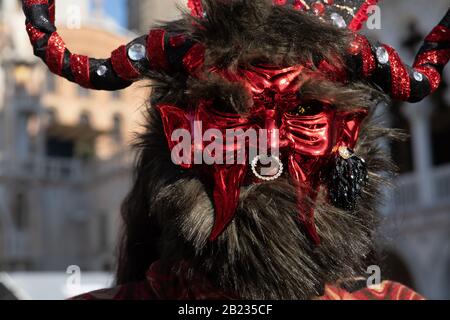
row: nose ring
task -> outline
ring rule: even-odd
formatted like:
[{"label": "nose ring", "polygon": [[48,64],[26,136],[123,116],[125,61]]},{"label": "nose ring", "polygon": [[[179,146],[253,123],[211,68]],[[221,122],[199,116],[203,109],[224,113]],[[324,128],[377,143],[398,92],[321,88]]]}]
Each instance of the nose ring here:
[{"label": "nose ring", "polygon": [[[275,156],[259,155],[252,160],[251,165],[252,171],[255,176],[260,179],[264,181],[273,181],[277,179],[282,175],[284,168],[283,164],[279,158]],[[265,160],[270,161],[272,165],[274,160],[277,164],[278,168],[278,170],[275,174],[271,175],[264,175],[264,176],[257,172],[257,166],[259,161],[262,161],[260,160]]]}]

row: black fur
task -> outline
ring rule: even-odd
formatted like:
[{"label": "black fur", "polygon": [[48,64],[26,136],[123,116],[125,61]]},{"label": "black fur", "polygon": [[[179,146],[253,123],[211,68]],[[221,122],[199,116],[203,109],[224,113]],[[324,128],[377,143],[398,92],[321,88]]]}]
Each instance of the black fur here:
[{"label": "black fur", "polygon": [[[275,64],[297,64],[337,56],[343,56],[346,47],[348,34],[347,33],[315,18],[286,7],[273,6],[271,0],[233,0],[229,1],[203,0],[206,15],[206,19],[197,19],[194,24],[189,18],[188,26],[191,26],[190,32],[195,40],[205,44],[208,49],[206,61],[208,65],[216,65],[226,67],[231,67],[251,61],[265,61]],[[327,43],[325,47],[319,47],[317,43]]]},{"label": "black fur", "polygon": [[348,159],[344,159],[338,153],[331,165],[331,169],[329,173],[324,176],[324,184],[327,185],[329,195],[329,199],[334,206],[349,211],[355,210],[357,204],[360,199],[363,186],[367,183],[368,175],[367,168],[364,159],[354,156]]}]

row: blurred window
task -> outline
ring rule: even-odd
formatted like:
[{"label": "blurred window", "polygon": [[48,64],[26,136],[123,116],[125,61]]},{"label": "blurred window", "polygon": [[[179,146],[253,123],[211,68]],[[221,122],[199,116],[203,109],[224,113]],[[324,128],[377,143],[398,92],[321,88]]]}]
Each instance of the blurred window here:
[{"label": "blurred window", "polygon": [[83,126],[89,127],[91,125],[90,114],[87,112],[83,112],[80,117],[80,125]]},{"label": "blurred window", "polygon": [[27,198],[25,194],[23,192],[19,192],[17,193],[16,193],[13,200],[13,204],[12,213],[13,215],[12,219],[15,226],[18,230],[23,231],[27,228],[28,224],[28,215],[29,211]]},{"label": "blurred window", "polygon": [[48,108],[46,112],[47,112],[47,122],[48,126],[53,126],[57,124],[57,110],[55,108],[51,107],[52,108]]},{"label": "blurred window", "polygon": [[[405,173],[412,172],[414,169],[412,147],[411,142],[411,138],[408,136],[407,140],[401,141],[390,141],[391,149],[391,155],[394,162],[397,166],[399,170],[399,173]],[[401,129],[405,134],[410,135],[410,126],[409,122],[401,112],[400,104],[396,103],[391,107],[389,108],[391,124],[391,127]]]},{"label": "blurred window", "polygon": [[446,84],[444,84],[444,87],[440,88],[431,99],[432,102],[435,107],[431,119],[431,127],[433,160],[433,164],[437,166],[450,163],[450,150],[449,146],[450,136],[450,105],[448,105],[445,98]]},{"label": "blurred window", "polygon": [[123,124],[122,117],[120,114],[116,113],[113,117],[113,131],[112,129],[113,138],[114,138],[116,142],[120,142],[122,139],[122,128]]},{"label": "blurred window", "polygon": [[48,136],[46,143],[46,155],[51,158],[74,158],[75,143],[73,140],[65,139],[55,136]]},{"label": "blurred window", "polygon": [[98,216],[98,237],[99,251],[103,251],[107,250],[108,246],[108,217],[107,213],[103,212],[100,212]]},{"label": "blurred window", "polygon": [[18,154],[21,159],[26,159],[31,155],[36,152],[36,147],[39,130],[39,121],[38,116],[34,113],[26,111],[22,111],[18,113],[17,120],[16,143],[17,150]]},{"label": "blurred window", "polygon": [[447,295],[446,299],[450,299],[450,256],[447,263],[447,269],[446,267],[447,273],[446,275],[447,279],[445,282],[447,285]]},{"label": "blurred window", "polygon": [[4,126],[5,117],[4,113],[0,111],[0,125],[3,127],[0,127],[0,154],[5,147],[5,141],[4,130],[3,126]]}]

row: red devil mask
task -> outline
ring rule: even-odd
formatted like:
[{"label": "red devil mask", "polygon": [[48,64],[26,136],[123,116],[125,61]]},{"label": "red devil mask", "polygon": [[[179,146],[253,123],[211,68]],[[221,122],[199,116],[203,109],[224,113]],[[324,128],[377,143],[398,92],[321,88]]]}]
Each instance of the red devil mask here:
[{"label": "red devil mask", "polygon": [[[303,67],[297,66],[280,69],[263,66],[255,67],[239,68],[235,74],[221,72],[221,76],[232,82],[240,82],[253,97],[253,105],[246,114],[226,113],[217,110],[212,101],[202,100],[187,111],[173,105],[162,104],[157,106],[160,112],[170,151],[174,150],[180,141],[172,139],[173,132],[178,129],[184,129],[192,137],[205,134],[209,129],[215,129],[225,137],[230,129],[246,131],[250,129],[258,130],[265,129],[269,138],[268,148],[280,147],[280,160],[287,165],[291,179],[297,186],[299,218],[316,244],[319,240],[314,223],[314,211],[312,205],[306,205],[306,198],[314,200],[319,186],[320,169],[327,165],[331,157],[339,147],[353,149],[356,143],[361,123],[367,114],[364,109],[348,112],[337,111],[334,107],[325,103],[316,103],[308,113],[301,104],[309,102],[302,101],[299,91],[301,85],[300,76],[307,70]],[[212,186],[212,195],[215,211],[215,220],[210,239],[215,240],[225,229],[233,219],[239,202],[240,189],[248,179],[250,164],[249,152],[245,152],[247,162],[230,164],[226,162],[194,165],[195,155],[204,152],[208,147],[207,143],[192,138],[190,155],[184,158],[184,162],[176,161],[187,170],[196,167],[198,173],[208,186]],[[242,151],[242,145],[235,141],[232,145],[227,144],[223,149],[224,154],[231,151],[235,154]],[[274,131],[278,132],[279,141],[271,141],[270,137],[274,137]],[[253,179],[252,183],[258,182]]]}]

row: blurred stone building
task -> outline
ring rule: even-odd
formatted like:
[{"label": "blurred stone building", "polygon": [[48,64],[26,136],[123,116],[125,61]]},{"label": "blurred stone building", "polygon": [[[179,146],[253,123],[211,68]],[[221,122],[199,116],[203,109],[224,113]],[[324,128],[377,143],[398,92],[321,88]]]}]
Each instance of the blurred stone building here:
[{"label": "blurred stone building", "polygon": [[[118,92],[96,92],[83,89],[51,74],[40,60],[32,56],[32,49],[25,33],[24,20],[19,0],[2,0],[0,8],[0,270],[64,270],[72,264],[91,271],[112,268],[117,235],[120,204],[129,188],[132,156],[127,147],[132,139],[141,115],[139,108],[145,101],[147,91],[134,88]],[[109,56],[112,50],[129,41],[134,35],[120,28],[99,9],[93,10],[87,0],[59,0],[57,4],[59,31],[72,52],[98,57]]]},{"label": "blurred stone building", "polygon": [[[448,89],[450,74],[448,68],[445,73],[445,82],[440,90],[433,96],[417,104],[394,104],[387,112],[389,126],[404,129],[411,137],[405,142],[391,143],[392,156],[400,169],[400,175],[394,182],[395,188],[387,191],[387,202],[382,212],[383,224],[380,237],[380,244],[385,250],[387,261],[383,271],[385,275],[407,283],[429,298],[450,298],[450,93]],[[425,1],[421,0],[381,1],[381,30],[374,30],[373,37],[398,49],[405,61],[412,62],[425,36],[443,16],[450,6],[448,0]]]},{"label": "blurred stone building", "polygon": [[182,8],[186,8],[184,0],[127,0],[129,10],[128,13],[128,24],[130,29],[140,34],[146,34],[150,30],[151,26],[160,21],[167,21],[178,18],[180,14],[177,9],[177,5]]},{"label": "blurred stone building", "polygon": [[[139,107],[145,101],[146,91],[133,88],[119,93],[89,92],[49,74],[41,62],[30,56],[31,50],[23,30],[23,18],[17,7],[17,0],[0,0],[0,261],[0,269],[63,270],[71,263],[90,269],[109,268],[112,264],[116,237],[118,232],[119,206],[129,187],[131,156],[126,147],[140,119]],[[412,136],[407,142],[389,143],[394,159],[400,168],[400,175],[394,181],[395,188],[387,190],[386,204],[380,211],[383,222],[380,232],[380,246],[384,249],[386,262],[382,267],[383,276],[407,283],[429,298],[450,298],[450,117],[449,90],[445,85],[436,95],[416,105],[397,104],[384,111],[388,125],[406,130]],[[372,36],[397,48],[405,61],[412,62],[422,39],[440,19],[448,7],[448,0],[398,0],[383,2],[381,14],[381,30],[369,31]],[[79,30],[65,28],[62,33],[68,45],[76,51],[102,57],[132,35],[116,33],[117,27],[105,17],[89,19],[89,6],[83,0],[58,0],[59,21],[64,21],[64,15],[80,11],[83,28]],[[144,35],[156,21],[175,18],[178,14],[174,0],[129,0],[129,28]]]}]

